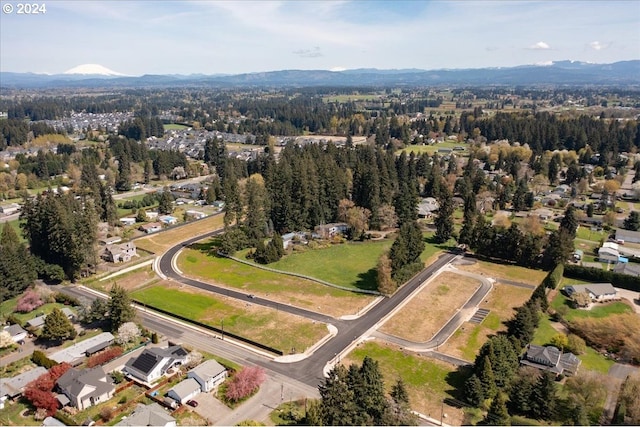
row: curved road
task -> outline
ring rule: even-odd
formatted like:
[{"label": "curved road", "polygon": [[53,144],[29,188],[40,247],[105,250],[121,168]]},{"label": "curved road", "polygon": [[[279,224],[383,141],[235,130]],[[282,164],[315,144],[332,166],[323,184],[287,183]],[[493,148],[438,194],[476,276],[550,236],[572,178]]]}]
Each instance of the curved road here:
[{"label": "curved road", "polygon": [[[455,258],[457,254],[447,253],[441,256],[432,264],[426,268],[398,290],[392,297],[383,299],[358,319],[350,320],[342,320],[296,307],[286,305],[258,297],[251,299],[251,303],[262,305],[318,321],[332,324],[337,327],[338,333],[308,357],[302,360],[285,364],[270,360],[266,361],[262,358],[253,361],[276,372],[284,374],[312,386],[316,386],[324,380],[323,370],[326,364],[332,360],[370,330],[399,304],[413,293],[418,287]],[[231,297],[247,300],[247,294],[184,277],[174,270],[172,263],[173,258],[182,248],[203,239],[220,234],[219,230],[189,239],[173,247],[162,255],[158,264],[161,273],[170,278],[190,286]]]}]

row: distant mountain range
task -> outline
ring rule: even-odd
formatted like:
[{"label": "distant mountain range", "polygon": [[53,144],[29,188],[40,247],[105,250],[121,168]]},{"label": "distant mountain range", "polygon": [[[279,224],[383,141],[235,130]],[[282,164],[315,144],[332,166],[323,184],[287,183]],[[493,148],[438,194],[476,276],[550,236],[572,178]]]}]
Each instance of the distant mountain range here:
[{"label": "distant mountain range", "polygon": [[0,72],[0,86],[7,88],[100,87],[122,88],[141,87],[192,87],[199,86],[222,87],[258,87],[263,86],[278,87],[329,86],[379,86],[494,85],[640,85],[640,59],[606,64],[596,64],[574,61],[560,61],[545,65],[534,65],[500,68],[422,70],[416,69],[383,70],[375,69],[356,69],[341,71],[311,70],[288,70],[227,75],[222,74],[210,75],[161,75],[125,76],[95,64],[83,65],[70,70],[63,74],[52,75],[29,73]]}]

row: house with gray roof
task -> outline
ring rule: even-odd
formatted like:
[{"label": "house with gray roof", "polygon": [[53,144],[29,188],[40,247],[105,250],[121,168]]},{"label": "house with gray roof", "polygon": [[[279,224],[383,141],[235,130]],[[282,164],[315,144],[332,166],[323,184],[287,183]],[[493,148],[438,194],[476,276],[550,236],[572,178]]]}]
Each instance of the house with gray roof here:
[{"label": "house with gray roof", "polygon": [[623,274],[636,277],[640,276],[640,265],[633,263],[619,263],[614,267],[613,272]]},{"label": "house with gray roof", "polygon": [[176,427],[176,420],[170,415],[167,412],[162,406],[155,402],[149,405],[139,404],[138,405],[133,413],[115,425],[118,426],[149,426],[172,427]]},{"label": "house with gray roof", "polygon": [[618,299],[617,292],[611,283],[599,283],[597,284],[588,284],[570,285],[566,286],[562,289],[567,296],[570,297],[576,293],[587,293],[593,302],[604,302]]},{"label": "house with gray roof", "polygon": [[63,349],[49,356],[49,358],[59,363],[68,362],[74,365],[74,361],[82,359],[93,351],[97,351],[96,348],[106,348],[114,342],[114,336],[109,332],[104,332],[100,334],[77,343],[69,347]]},{"label": "house with gray roof", "polygon": [[[39,328],[43,326],[45,322],[47,315],[40,315],[26,322],[25,325],[32,328]],[[71,321],[76,315],[68,307],[64,307],[61,310],[67,317]]]},{"label": "house with gray roof", "polygon": [[199,383],[202,392],[208,392],[214,389],[226,379],[227,375],[227,369],[215,360],[214,359],[210,359],[193,368],[188,372],[187,377],[195,379]]},{"label": "house with gray roof", "polygon": [[620,228],[616,230],[615,238],[617,241],[621,241],[629,243],[640,243],[640,232],[637,231],[627,230]]},{"label": "house with gray roof", "polygon": [[521,360],[521,365],[531,366],[538,369],[552,372],[558,375],[575,375],[581,362],[573,353],[560,351],[559,349],[553,346],[540,346],[529,344],[526,352],[524,356]]},{"label": "house with gray roof", "polygon": [[[80,370],[73,368],[70,369],[57,380],[56,384],[61,393],[63,393],[72,405],[80,410],[82,410],[108,400],[112,398],[115,392],[115,387],[110,376],[107,376],[101,365],[92,369]],[[64,400],[58,399],[64,404]]]},{"label": "house with gray roof", "polygon": [[26,385],[40,376],[48,372],[44,367],[39,366],[33,369],[32,369],[13,377],[0,379],[0,395],[9,397],[10,398],[14,398],[22,393]]},{"label": "house with gray roof", "polygon": [[149,384],[163,376],[170,368],[180,365],[186,362],[188,358],[188,353],[181,346],[177,345],[165,349],[157,347],[147,348],[137,357],[129,359],[126,363],[124,368],[124,372],[138,380]]},{"label": "house with gray roof", "polygon": [[186,402],[194,397],[201,392],[201,388],[199,383],[193,378],[187,378],[176,385],[168,391],[167,396],[182,404],[186,403]]}]

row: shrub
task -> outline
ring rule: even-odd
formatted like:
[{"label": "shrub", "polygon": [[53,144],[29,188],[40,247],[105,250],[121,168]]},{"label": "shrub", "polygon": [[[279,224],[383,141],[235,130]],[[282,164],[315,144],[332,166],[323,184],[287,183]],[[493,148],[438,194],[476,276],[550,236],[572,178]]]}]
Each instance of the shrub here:
[{"label": "shrub", "polygon": [[599,283],[608,282],[613,284],[614,286],[633,291],[640,292],[640,277],[637,277],[594,268],[590,268],[574,265],[567,265],[564,273],[566,277]]},{"label": "shrub", "polygon": [[124,375],[122,372],[118,371],[114,371],[110,374],[115,384],[120,384],[124,379]]},{"label": "shrub", "polygon": [[14,315],[16,314],[10,313],[6,318],[6,322],[10,325],[16,324],[22,326],[22,322]]},{"label": "shrub", "polygon": [[80,306],[81,305],[77,298],[58,292],[57,291],[54,295],[55,302],[60,303],[66,305],[76,306]]},{"label": "shrub", "polygon": [[108,422],[112,417],[113,415],[113,411],[112,407],[108,406],[106,406],[101,409],[100,413],[100,417],[104,422]]},{"label": "shrub", "polygon": [[58,364],[57,363],[57,362],[48,358],[45,353],[39,350],[35,350],[32,355],[31,357],[31,361],[37,365],[41,366],[47,369],[49,369]]},{"label": "shrub", "polygon": [[87,361],[87,367],[90,368],[106,363],[122,355],[123,351],[124,350],[120,347],[117,346],[103,351],[90,357]]},{"label": "shrub", "polygon": [[16,311],[24,313],[32,312],[35,308],[42,306],[44,303],[41,298],[39,294],[32,289],[25,292],[20,298],[17,303]]},{"label": "shrub", "polygon": [[153,332],[151,336],[151,339],[152,343],[157,344],[159,342],[158,335],[156,332]]},{"label": "shrub", "polygon": [[128,399],[126,395],[124,395],[119,399],[118,403],[120,404],[124,404],[126,403]]}]

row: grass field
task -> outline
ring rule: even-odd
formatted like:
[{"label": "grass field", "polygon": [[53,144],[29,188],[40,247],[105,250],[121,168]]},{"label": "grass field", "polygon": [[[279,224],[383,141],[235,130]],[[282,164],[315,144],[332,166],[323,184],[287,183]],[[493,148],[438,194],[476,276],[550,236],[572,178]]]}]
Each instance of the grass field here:
[{"label": "grass field", "polygon": [[48,314],[55,308],[63,309],[65,305],[58,303],[47,303],[28,313],[21,313],[15,312],[16,307],[18,298],[13,298],[3,302],[0,306],[0,316],[5,317],[12,313],[14,313],[17,319],[19,319],[21,323],[23,323],[36,317],[42,315]]},{"label": "grass field", "polygon": [[473,362],[479,350],[487,340],[489,336],[506,329],[505,322],[512,318],[516,308],[524,304],[530,297],[533,291],[529,289],[496,283],[479,307],[489,309],[490,313],[479,325],[467,322],[462,325],[445,344],[440,346],[440,352]]},{"label": "grass field", "polygon": [[328,333],[326,325],[278,311],[231,299],[217,298],[211,297],[207,292],[173,286],[153,286],[132,292],[132,297],[145,303],[216,327],[224,326],[224,330],[282,350],[287,353],[294,347],[298,353],[304,351]]},{"label": "grass field", "polygon": [[[432,338],[453,315],[473,294],[479,288],[481,283],[477,280],[451,272],[443,272],[437,276],[424,288],[416,295],[398,312],[385,323],[380,330],[393,335],[416,342],[425,342]],[[425,307],[430,307],[426,311]]]},{"label": "grass field", "polygon": [[284,257],[280,261],[270,264],[269,267],[279,270],[300,273],[346,287],[360,289],[375,290],[377,286],[376,279],[376,265],[381,254],[391,247],[392,239],[372,242],[360,243],[349,243],[334,245],[326,248],[311,250],[299,253],[293,253]]},{"label": "grass field", "polygon": [[185,125],[172,123],[173,124],[164,124],[163,126],[164,130],[181,130],[189,128],[190,127]]},{"label": "grass field", "polygon": [[606,240],[607,234],[605,231],[593,231],[588,227],[583,226],[579,226],[576,234],[576,238],[591,241],[597,243],[602,239]]},{"label": "grass field", "polygon": [[[457,395],[455,390],[462,390],[465,377],[452,366],[442,362],[401,351],[398,347],[372,342],[366,342],[355,349],[340,362],[347,366],[353,363],[361,364],[364,357],[368,356],[377,361],[385,381],[385,386],[388,392],[399,377],[404,381],[409,397],[410,404],[412,409],[436,419],[440,417],[444,399],[451,398],[460,400],[461,396]],[[462,410],[444,404],[444,411],[447,415],[446,422],[451,425],[463,425],[464,415]]]},{"label": "grass field", "polygon": [[161,254],[171,247],[179,243],[188,237],[201,235],[221,228],[223,224],[223,215],[216,215],[178,227],[152,234],[148,236],[135,240],[136,246],[152,253]]},{"label": "grass field", "polygon": [[184,249],[178,259],[178,266],[185,275],[210,281],[216,284],[263,296],[275,301],[321,312],[335,317],[349,314],[353,314],[366,306],[373,300],[372,296],[338,289],[315,282],[281,274],[266,271],[225,258],[220,258],[209,253],[212,243],[200,243]]},{"label": "grass field", "polygon": [[41,425],[42,421],[36,421],[34,417],[34,412],[31,410],[27,411],[23,417],[23,411],[28,410],[31,406],[26,399],[22,398],[14,403],[9,400],[5,403],[5,408],[0,411],[0,425],[5,426],[34,426]]}]

